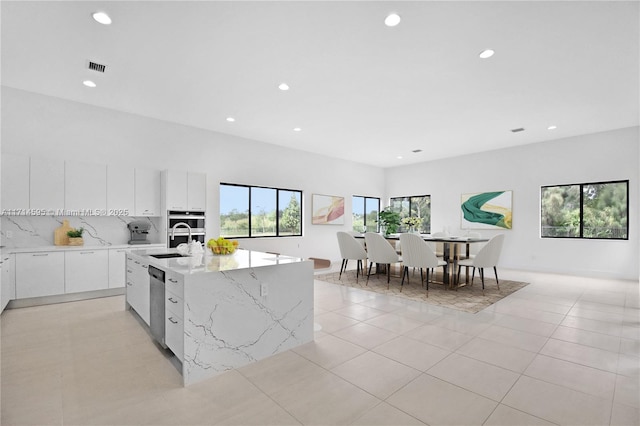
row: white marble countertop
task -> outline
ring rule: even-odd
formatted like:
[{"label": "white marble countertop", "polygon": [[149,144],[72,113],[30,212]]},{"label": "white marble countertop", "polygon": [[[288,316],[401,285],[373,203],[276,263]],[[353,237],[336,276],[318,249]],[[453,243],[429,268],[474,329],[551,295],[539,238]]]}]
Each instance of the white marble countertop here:
[{"label": "white marble countertop", "polygon": [[150,257],[154,254],[177,253],[177,249],[168,249],[166,248],[156,249],[151,248],[147,250],[132,250],[131,254],[139,256],[151,265],[155,266],[166,271],[171,271],[180,274],[198,274],[229,271],[243,269],[286,264],[297,263],[305,261],[303,258],[279,255],[244,249],[238,249],[235,253],[228,255],[213,255],[209,250],[205,250],[204,253],[181,257],[161,259]]},{"label": "white marble countertop", "polygon": [[58,246],[52,245],[48,246],[26,247],[4,247],[0,248],[0,253],[4,254],[17,253],[53,252],[62,251],[80,251],[95,250],[118,249],[138,249],[142,247],[157,248],[161,248],[165,247],[165,244],[159,243],[152,243],[150,244],[142,245],[138,244],[134,245],[129,244],[89,246],[90,245],[72,246]]}]

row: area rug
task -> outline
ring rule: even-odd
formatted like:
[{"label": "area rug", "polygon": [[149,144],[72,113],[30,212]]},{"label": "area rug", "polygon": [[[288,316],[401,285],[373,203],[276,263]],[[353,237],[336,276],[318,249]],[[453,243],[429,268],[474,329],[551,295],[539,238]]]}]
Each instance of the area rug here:
[{"label": "area rug", "polygon": [[[500,279],[500,290],[498,290],[495,279],[490,279],[485,276],[485,290],[483,295],[481,282],[477,272],[473,285],[468,284],[455,290],[449,290],[441,283],[442,279],[441,273],[436,273],[435,282],[430,282],[428,298],[425,289],[421,284],[419,271],[411,272],[409,284],[406,279],[401,293],[401,277],[392,275],[390,281],[389,290],[387,284],[386,274],[371,275],[368,285],[366,285],[366,276],[361,276],[356,283],[356,270],[350,270],[342,274],[341,280],[338,272],[316,275],[315,279],[322,281],[369,291],[377,293],[409,299],[471,313],[476,313],[529,284],[527,283]],[[465,280],[463,275],[460,280]],[[487,270],[485,275],[490,274]]]}]

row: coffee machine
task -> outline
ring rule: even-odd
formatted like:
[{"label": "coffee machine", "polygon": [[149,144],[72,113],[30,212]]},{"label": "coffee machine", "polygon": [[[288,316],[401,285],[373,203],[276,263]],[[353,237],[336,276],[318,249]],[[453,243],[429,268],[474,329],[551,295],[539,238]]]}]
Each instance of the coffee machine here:
[{"label": "coffee machine", "polygon": [[151,244],[147,240],[147,236],[149,232],[150,226],[148,222],[140,220],[134,220],[127,225],[130,232],[131,238],[128,243],[131,244]]}]

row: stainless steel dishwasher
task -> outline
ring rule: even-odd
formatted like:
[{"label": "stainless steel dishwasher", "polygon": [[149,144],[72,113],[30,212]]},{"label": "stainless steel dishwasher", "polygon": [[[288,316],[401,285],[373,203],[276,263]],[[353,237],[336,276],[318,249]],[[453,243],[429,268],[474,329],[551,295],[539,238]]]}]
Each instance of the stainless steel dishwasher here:
[{"label": "stainless steel dishwasher", "polygon": [[165,341],[165,272],[150,265],[148,271],[150,278],[150,329],[152,336],[162,347],[166,348]]}]

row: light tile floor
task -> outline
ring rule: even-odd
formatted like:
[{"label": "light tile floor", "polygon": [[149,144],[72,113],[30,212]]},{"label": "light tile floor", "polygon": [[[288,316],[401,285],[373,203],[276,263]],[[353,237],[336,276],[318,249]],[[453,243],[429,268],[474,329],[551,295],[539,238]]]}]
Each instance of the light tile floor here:
[{"label": "light tile floor", "polygon": [[5,311],[1,317],[1,425],[131,425],[217,424],[250,425],[328,424],[345,425],[550,425],[638,425],[640,421],[640,295],[638,282],[593,279],[503,270],[504,278],[528,281],[530,285],[475,315],[315,281],[316,323],[321,327],[312,343],[185,388],[166,354],[158,349],[132,313],[124,310],[123,296]]}]

